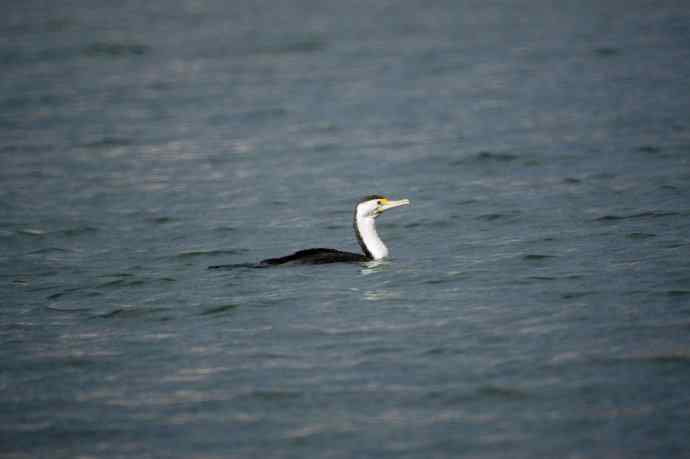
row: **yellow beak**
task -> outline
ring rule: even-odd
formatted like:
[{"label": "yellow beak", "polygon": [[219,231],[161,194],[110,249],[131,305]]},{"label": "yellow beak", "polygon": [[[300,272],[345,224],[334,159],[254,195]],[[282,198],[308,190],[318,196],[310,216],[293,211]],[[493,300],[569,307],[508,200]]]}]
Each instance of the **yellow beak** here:
[{"label": "yellow beak", "polygon": [[410,201],[408,199],[396,200],[392,200],[384,199],[379,206],[379,211],[381,212],[397,207],[410,204]]}]

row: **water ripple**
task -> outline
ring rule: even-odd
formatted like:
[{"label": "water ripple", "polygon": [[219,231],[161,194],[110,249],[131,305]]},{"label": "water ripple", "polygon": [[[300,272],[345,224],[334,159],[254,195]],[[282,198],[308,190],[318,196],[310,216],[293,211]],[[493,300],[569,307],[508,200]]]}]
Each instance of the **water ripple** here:
[{"label": "water ripple", "polygon": [[84,56],[93,57],[99,57],[118,58],[132,56],[140,56],[149,53],[152,48],[144,44],[132,42],[102,41],[104,42],[96,42],[85,47],[81,52]]},{"label": "water ripple", "polygon": [[224,305],[216,306],[206,309],[199,314],[203,315],[213,315],[226,313],[232,311],[240,306],[237,304],[226,304]]},{"label": "water ripple", "polygon": [[213,257],[225,255],[234,255],[243,254],[249,251],[246,249],[213,249],[209,250],[193,250],[189,251],[181,252],[175,255],[176,258],[182,259],[202,257]]},{"label": "water ripple", "polygon": [[658,218],[673,216],[677,216],[682,215],[678,212],[672,211],[664,211],[654,210],[652,211],[648,211],[625,215],[617,215],[613,214],[609,215],[605,215],[594,219],[594,221],[599,221],[604,222],[611,221],[626,220],[635,219]]}]

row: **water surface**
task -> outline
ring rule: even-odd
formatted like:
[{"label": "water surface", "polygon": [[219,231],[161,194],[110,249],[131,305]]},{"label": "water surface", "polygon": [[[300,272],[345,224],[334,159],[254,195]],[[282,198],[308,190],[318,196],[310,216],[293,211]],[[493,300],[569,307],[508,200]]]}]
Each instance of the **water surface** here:
[{"label": "water surface", "polygon": [[[689,450],[690,318],[690,11],[680,2],[586,2],[555,8],[547,2],[182,2],[73,2],[53,5],[33,1],[15,5],[0,20],[0,297],[0,454],[9,457],[349,458],[506,457],[686,457]],[[352,203],[371,192],[413,202],[379,218],[379,231],[391,250],[392,259],[376,264],[251,268],[256,261],[315,246],[357,250],[351,227]]]}]

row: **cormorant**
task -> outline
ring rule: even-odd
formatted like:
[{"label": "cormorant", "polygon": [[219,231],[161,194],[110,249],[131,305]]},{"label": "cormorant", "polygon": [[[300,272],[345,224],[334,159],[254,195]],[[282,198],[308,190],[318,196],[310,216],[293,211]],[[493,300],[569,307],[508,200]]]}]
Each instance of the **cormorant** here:
[{"label": "cormorant", "polygon": [[375,219],[386,210],[409,204],[409,200],[405,199],[394,201],[380,195],[369,195],[359,200],[354,208],[353,225],[356,237],[363,253],[354,253],[325,248],[316,248],[301,250],[285,257],[267,259],[261,261],[259,265],[278,265],[287,263],[306,264],[320,264],[340,262],[363,262],[383,259],[388,256],[389,251],[377,234],[375,223]]}]

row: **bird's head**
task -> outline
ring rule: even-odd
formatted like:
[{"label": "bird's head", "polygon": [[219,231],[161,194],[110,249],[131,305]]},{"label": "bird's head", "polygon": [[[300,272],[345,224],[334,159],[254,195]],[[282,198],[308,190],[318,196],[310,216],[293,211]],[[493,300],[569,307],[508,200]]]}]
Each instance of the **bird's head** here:
[{"label": "bird's head", "polygon": [[363,198],[356,204],[355,213],[356,217],[361,218],[375,218],[387,210],[397,207],[409,204],[411,202],[407,199],[397,200],[392,200],[380,195],[371,195]]}]

